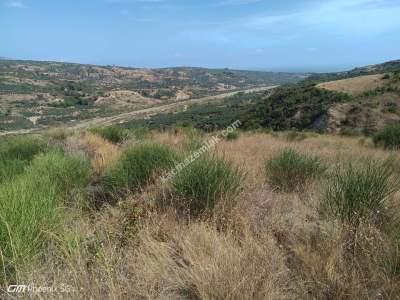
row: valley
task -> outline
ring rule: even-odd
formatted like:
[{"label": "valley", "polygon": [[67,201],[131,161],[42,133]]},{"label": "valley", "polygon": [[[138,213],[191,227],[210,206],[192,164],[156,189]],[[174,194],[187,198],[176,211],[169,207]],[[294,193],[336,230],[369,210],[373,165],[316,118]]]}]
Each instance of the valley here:
[{"label": "valley", "polygon": [[214,96],[223,97],[242,90],[250,90],[277,85],[297,82],[308,75],[299,73],[278,73],[251,71],[243,71],[224,69],[216,70],[200,68],[185,68],[145,69],[126,68],[111,66],[100,66],[47,62],[0,60],[0,132],[44,128],[78,123],[101,118],[110,117],[124,113],[143,110],[154,107],[173,104],[191,99],[204,98]]}]

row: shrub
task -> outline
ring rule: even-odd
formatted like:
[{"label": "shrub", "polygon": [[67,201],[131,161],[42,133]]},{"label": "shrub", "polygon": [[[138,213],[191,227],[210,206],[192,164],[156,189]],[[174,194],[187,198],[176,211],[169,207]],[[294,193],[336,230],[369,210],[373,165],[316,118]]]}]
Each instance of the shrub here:
[{"label": "shrub", "polygon": [[381,146],[385,148],[385,149],[389,149],[396,150],[400,148],[400,124],[393,124],[387,126],[381,130],[376,133],[373,138],[374,144],[377,146]]},{"label": "shrub", "polygon": [[266,178],[270,185],[274,188],[288,192],[294,191],[304,187],[307,182],[324,173],[326,169],[318,157],[310,157],[302,155],[291,149],[285,149],[278,154],[267,161],[265,166],[266,170]]},{"label": "shrub", "polygon": [[128,139],[129,135],[127,130],[115,125],[106,127],[99,128],[95,128],[91,129],[91,133],[92,132],[99,135],[103,138],[113,143],[118,144],[116,143],[121,143],[127,139]]},{"label": "shrub", "polygon": [[327,206],[330,213],[344,221],[351,223],[356,223],[362,218],[368,217],[375,213],[382,210],[385,201],[400,189],[399,181],[392,179],[393,172],[390,161],[379,162],[377,161],[369,160],[359,168],[350,163],[346,168],[337,169],[332,177],[326,191],[325,200]]},{"label": "shrub", "polygon": [[169,148],[165,146],[156,144],[139,144],[125,149],[120,158],[115,165],[105,171],[103,178],[103,185],[106,193],[113,197],[121,196],[128,191],[135,192],[137,191],[146,184],[150,182],[154,175],[167,168],[172,167],[176,157],[175,153]]},{"label": "shrub", "polygon": [[212,157],[200,157],[177,174],[172,183],[176,194],[181,197],[185,204],[190,210],[192,214],[197,215],[203,212],[212,210],[218,201],[222,198],[232,198],[237,195],[244,174],[239,168],[233,167],[230,162],[220,159]]},{"label": "shrub", "polygon": [[226,136],[226,140],[231,141],[236,140],[238,139],[240,135],[238,131],[231,131],[233,132],[229,132]]},{"label": "shrub", "polygon": [[83,185],[87,183],[89,172],[88,164],[80,158],[65,156],[59,153],[51,153],[38,156],[26,170],[24,174],[17,176],[14,180],[0,186],[0,241],[2,254],[0,260],[2,270],[6,270],[6,275],[12,276],[18,266],[30,260],[43,249],[46,241],[46,234],[56,230],[62,221],[63,213],[61,207],[67,195],[69,190]]}]

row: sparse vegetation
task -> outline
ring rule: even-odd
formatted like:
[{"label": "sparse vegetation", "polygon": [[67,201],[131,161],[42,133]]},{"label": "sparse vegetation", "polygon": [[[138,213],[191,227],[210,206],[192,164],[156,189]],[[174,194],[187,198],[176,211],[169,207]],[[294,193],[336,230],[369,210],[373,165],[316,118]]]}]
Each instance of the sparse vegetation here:
[{"label": "sparse vegetation", "polygon": [[309,157],[301,154],[291,149],[285,149],[275,156],[267,160],[265,167],[266,176],[267,180],[271,187],[283,191],[290,192],[304,188],[309,181],[323,174],[326,168],[318,157]]},{"label": "sparse vegetation", "polygon": [[[177,113],[173,111],[122,125],[86,131],[53,131],[34,136],[12,137],[0,140],[0,285],[29,283],[37,287],[68,287],[64,292],[12,295],[0,290],[0,297],[98,299],[394,299],[400,295],[399,274],[400,266],[399,209],[398,151],[386,151],[398,148],[396,134],[399,129],[385,128],[374,136],[375,144],[383,147],[373,147],[369,137],[354,137],[353,132],[369,134],[389,121],[384,118],[388,113],[392,123],[397,121],[398,71],[385,80],[384,85],[355,97],[313,86],[321,81],[376,73],[379,80],[387,73],[399,69],[399,61],[390,63],[333,74],[317,74],[300,84],[266,92],[242,93],[201,105],[192,105]],[[0,62],[0,72],[7,73],[7,82],[0,77],[0,89],[6,87],[15,92],[12,109],[7,105],[0,114],[1,129],[15,128],[17,120],[25,120],[29,126],[80,121],[86,118],[116,113],[96,106],[122,94],[149,99],[158,103],[174,98],[216,94],[217,88],[256,86],[269,80],[267,74],[255,72],[183,68],[152,70],[142,70],[55,63],[17,62],[4,62]],[[233,134],[180,170],[168,181],[158,180],[204,143],[236,120],[243,122],[240,134]],[[340,134],[314,134],[328,129]],[[160,131],[143,130],[147,125]],[[18,84],[10,78],[23,78]],[[278,79],[288,79],[284,73]]]},{"label": "sparse vegetation", "polygon": [[[61,151],[41,150],[16,166],[17,172],[0,184],[0,208],[1,282],[3,286],[16,282],[31,282],[37,286],[50,286],[58,281],[71,287],[67,295],[72,298],[220,298],[237,298],[274,299],[278,298],[325,299],[327,295],[333,298],[363,299],[378,295],[399,295],[398,274],[398,232],[396,222],[398,199],[394,194],[398,189],[390,163],[381,161],[387,155],[386,150],[362,146],[358,138],[320,135],[312,136],[296,145],[302,148],[300,153],[289,148],[293,143],[285,138],[285,134],[242,133],[237,139],[217,144],[214,155],[200,157],[162,187],[162,181],[147,185],[185,156],[181,146],[192,139],[190,134],[172,131],[163,133],[151,132],[155,145],[133,140],[133,145],[115,145],[92,133],[73,133],[60,143]],[[315,181],[326,169],[322,161],[335,165],[343,165],[343,158],[359,157],[368,154],[375,158],[336,170],[330,177]],[[260,173],[260,163],[265,156],[270,157],[269,163],[283,190],[292,193],[278,193],[274,183],[266,187],[264,174]],[[108,205],[90,206],[92,198],[85,198],[88,192],[100,191],[100,184],[112,198]],[[309,181],[314,181],[315,189],[304,189]],[[92,171],[84,156],[91,159]],[[319,158],[301,153],[317,153]],[[47,135],[39,140],[46,144],[46,140]]]}]

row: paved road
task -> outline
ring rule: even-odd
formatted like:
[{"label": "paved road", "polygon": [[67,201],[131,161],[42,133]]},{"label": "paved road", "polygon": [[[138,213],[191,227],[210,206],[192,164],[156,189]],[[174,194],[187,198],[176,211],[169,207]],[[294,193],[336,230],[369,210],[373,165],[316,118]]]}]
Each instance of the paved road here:
[{"label": "paved road", "polygon": [[[193,99],[186,100],[169,104],[133,111],[124,113],[113,116],[107,117],[96,118],[82,121],[77,124],[68,124],[63,128],[76,129],[82,129],[91,127],[96,126],[104,126],[121,123],[140,117],[148,116],[160,113],[170,112],[175,110],[186,105],[192,104],[203,103],[211,100],[215,100],[220,99],[238,94],[240,92],[247,93],[261,91],[265,91],[273,89],[279,86],[268,86],[266,87],[260,87],[244,90],[220,94],[215,96],[209,96],[201,98]],[[9,135],[24,134],[38,132],[48,129],[50,127],[43,127],[39,128],[36,128],[3,132],[0,132],[0,136]]]}]

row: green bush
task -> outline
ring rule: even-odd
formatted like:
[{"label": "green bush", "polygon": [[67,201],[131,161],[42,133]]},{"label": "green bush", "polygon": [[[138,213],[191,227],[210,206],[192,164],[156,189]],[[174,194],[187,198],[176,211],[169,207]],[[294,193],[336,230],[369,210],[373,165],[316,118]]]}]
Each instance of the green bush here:
[{"label": "green bush", "polygon": [[146,184],[150,182],[155,175],[165,169],[172,167],[176,159],[176,154],[169,148],[163,145],[155,144],[139,144],[125,149],[119,161],[113,166],[106,170],[103,179],[103,186],[106,193],[113,197],[120,197],[129,191],[136,192]]},{"label": "green bush", "polygon": [[245,174],[240,169],[233,167],[231,163],[221,159],[210,157],[201,157],[179,172],[174,179],[172,183],[176,194],[183,200],[185,205],[189,208],[191,213],[195,215],[212,210],[218,201],[223,198],[234,198],[239,191],[240,184]]},{"label": "green bush", "polygon": [[318,157],[310,157],[302,155],[291,149],[285,149],[275,156],[269,159],[265,164],[266,176],[268,182],[272,187],[283,191],[290,192],[301,189],[306,183],[320,175],[321,175],[325,172],[326,168]]},{"label": "green bush", "polygon": [[362,218],[368,217],[382,210],[385,201],[400,189],[399,181],[393,179],[393,171],[391,165],[391,161],[378,162],[378,161],[369,160],[359,168],[350,163],[346,168],[339,168],[332,177],[326,191],[325,200],[327,206],[330,213],[344,221],[351,223],[357,222]]},{"label": "green bush", "polygon": [[14,180],[0,185],[0,241],[2,254],[0,258],[0,264],[5,273],[1,272],[0,281],[4,281],[1,275],[12,276],[18,266],[28,262],[38,254],[45,245],[47,234],[57,230],[62,221],[64,213],[62,207],[67,197],[69,190],[83,186],[88,182],[89,174],[89,164],[80,158],[65,156],[59,153],[51,153],[38,156],[22,175],[15,177]]},{"label": "green bush", "polygon": [[400,124],[393,124],[387,126],[375,134],[373,138],[374,143],[376,146],[380,146],[385,148],[386,149],[396,150],[400,148]]},{"label": "green bush", "polygon": [[91,133],[92,132],[99,135],[103,138],[111,142],[116,144],[121,143],[129,138],[129,134],[127,130],[115,125],[112,126],[105,127],[99,128],[95,128],[91,129]]}]

